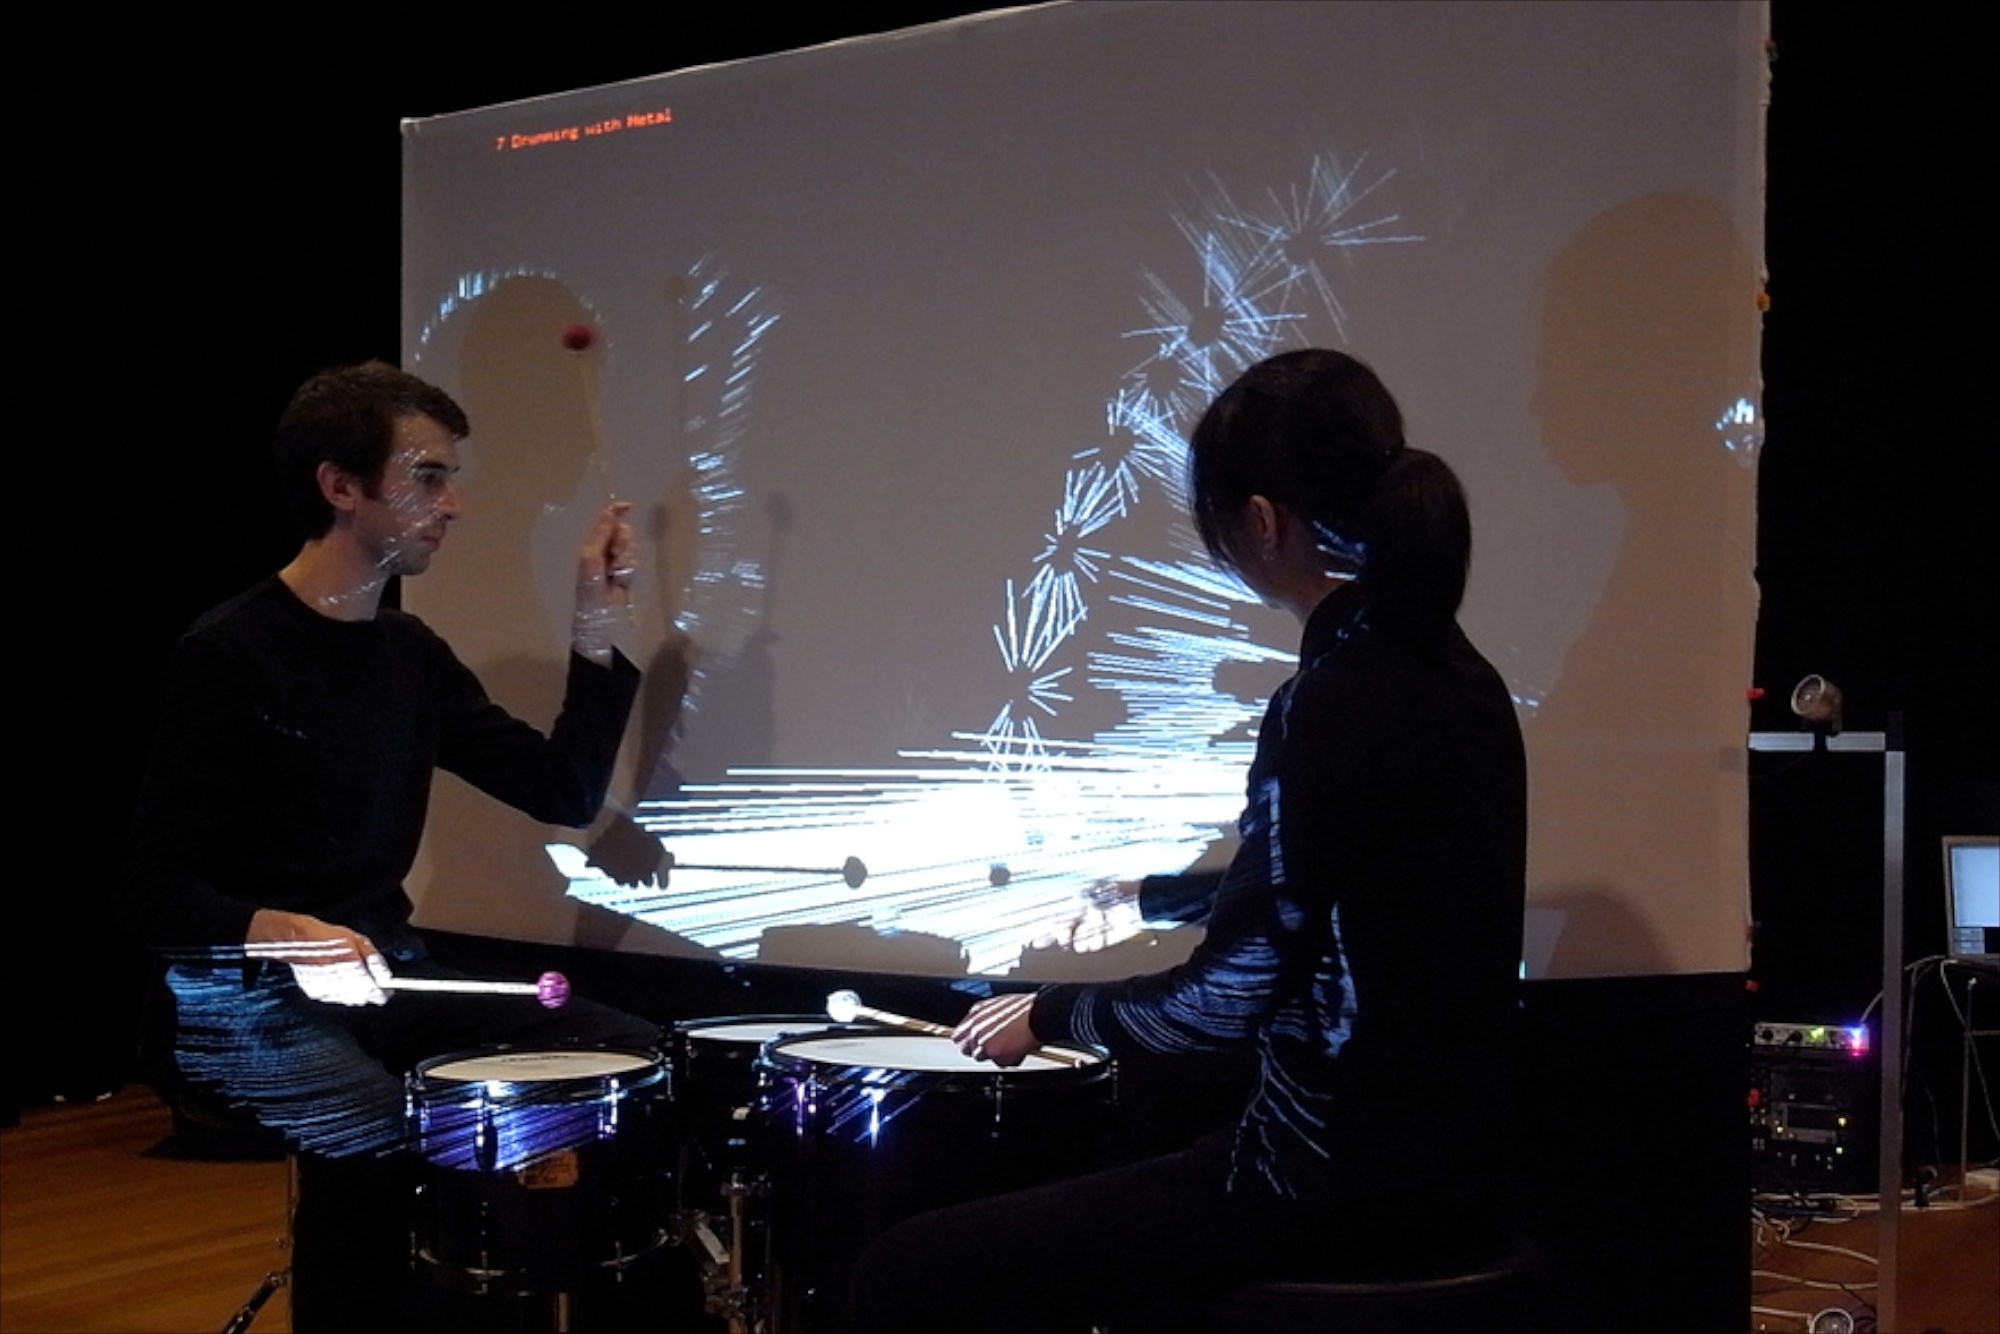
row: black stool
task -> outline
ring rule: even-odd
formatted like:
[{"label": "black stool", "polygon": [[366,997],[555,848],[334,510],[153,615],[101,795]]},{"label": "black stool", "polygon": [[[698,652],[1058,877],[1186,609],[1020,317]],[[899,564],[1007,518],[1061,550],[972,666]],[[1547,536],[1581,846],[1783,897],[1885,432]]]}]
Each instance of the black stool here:
[{"label": "black stool", "polygon": [[1215,1334],[1480,1334],[1537,1334],[1546,1327],[1547,1316],[1540,1291],[1543,1265],[1538,1249],[1523,1241],[1486,1264],[1449,1271],[1364,1280],[1275,1281],[1247,1284],[1204,1308],[1204,1328]]}]

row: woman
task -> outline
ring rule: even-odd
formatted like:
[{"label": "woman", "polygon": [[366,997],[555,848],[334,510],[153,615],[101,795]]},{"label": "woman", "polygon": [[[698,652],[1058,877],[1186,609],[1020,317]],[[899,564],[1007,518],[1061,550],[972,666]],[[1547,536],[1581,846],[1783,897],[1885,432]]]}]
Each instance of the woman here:
[{"label": "woman", "polygon": [[852,1320],[858,1329],[1053,1330],[1110,1322],[1119,1330],[1189,1327],[1194,1302],[1255,1277],[1334,1271],[1357,1276],[1445,1260],[1496,1215],[1507,1183],[1508,1041],[1521,946],[1526,775],[1509,692],[1455,625],[1470,560],[1470,524],[1461,487],[1442,459],[1404,445],[1399,408],[1371,370],[1346,354],[1315,349],[1276,356],[1248,370],[1207,410],[1191,441],[1192,516],[1213,559],[1304,625],[1298,672],[1274,695],[1261,726],[1237,853],[1209,909],[1205,941],[1182,967],[1106,985],[1064,984],[981,1002],[954,1033],[964,1050],[1012,1066],[1044,1042],[1094,1042],[1118,1051],[1199,1052],[1247,1044],[1256,1051],[1260,1077],[1236,1124],[1182,1152],[1093,1176],[922,1216],[887,1233],[858,1266]]}]

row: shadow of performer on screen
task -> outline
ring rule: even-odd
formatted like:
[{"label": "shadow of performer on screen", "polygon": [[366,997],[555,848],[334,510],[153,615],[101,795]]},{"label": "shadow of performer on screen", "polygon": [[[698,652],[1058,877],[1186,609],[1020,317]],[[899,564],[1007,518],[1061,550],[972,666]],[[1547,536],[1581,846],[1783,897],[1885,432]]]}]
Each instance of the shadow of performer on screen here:
[{"label": "shadow of performer on screen", "polygon": [[[432,570],[436,606],[480,606],[478,623],[452,629],[452,643],[498,703],[521,716],[548,723],[559,709],[567,666],[569,590],[537,570],[536,549],[544,518],[572,508],[598,448],[592,396],[605,340],[578,351],[563,345],[564,329],[598,324],[595,315],[562,283],[543,277],[519,276],[505,279],[470,305],[459,349],[457,379],[473,430],[464,486],[466,516],[453,530],[453,546]],[[568,899],[566,877],[551,863],[543,844],[575,835],[500,817],[496,805],[456,779],[441,777],[433,791],[428,850],[433,874],[418,915],[428,928],[610,948],[707,955],[700,947],[614,912]],[[647,690],[634,723],[651,728],[662,711],[658,691],[686,678],[668,662],[647,662]],[[608,464],[598,465],[597,477],[608,478]],[[623,754],[634,748],[629,728]]]},{"label": "shadow of performer on screen", "polygon": [[1550,458],[1574,484],[1612,486],[1624,506],[1624,529],[1616,560],[1587,629],[1567,653],[1555,689],[1528,725],[1532,802],[1530,877],[1536,905],[1566,913],[1550,972],[1637,975],[1716,965],[1715,954],[1741,948],[1743,905],[1727,891],[1743,864],[1741,788],[1725,776],[1741,769],[1744,689],[1736,655],[1721,650],[1751,633],[1755,601],[1750,575],[1753,468],[1750,458],[1732,453],[1717,427],[1733,402],[1754,392],[1742,371],[1755,365],[1757,272],[1723,207],[1692,190],[1637,197],[1595,216],[1560,253],[1546,275],[1536,390],[1531,404]]}]

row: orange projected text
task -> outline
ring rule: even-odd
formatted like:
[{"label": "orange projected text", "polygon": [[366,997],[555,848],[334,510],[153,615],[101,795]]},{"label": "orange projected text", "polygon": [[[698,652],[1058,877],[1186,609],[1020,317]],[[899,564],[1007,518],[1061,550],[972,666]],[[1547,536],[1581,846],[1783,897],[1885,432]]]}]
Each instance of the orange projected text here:
[{"label": "orange projected text", "polygon": [[606,118],[589,123],[547,128],[533,131],[498,134],[494,136],[494,151],[507,152],[559,144],[575,143],[587,139],[630,130],[661,127],[673,123],[672,108],[660,107]]}]

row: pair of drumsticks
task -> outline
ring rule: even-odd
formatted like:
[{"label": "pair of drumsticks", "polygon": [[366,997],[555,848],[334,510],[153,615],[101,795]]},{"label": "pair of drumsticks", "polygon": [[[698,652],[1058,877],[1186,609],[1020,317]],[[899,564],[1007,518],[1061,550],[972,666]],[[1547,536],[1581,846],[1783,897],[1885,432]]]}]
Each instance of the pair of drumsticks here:
[{"label": "pair of drumsticks", "polygon": [[[534,996],[544,1007],[557,1008],[569,999],[570,986],[563,974],[552,971],[543,973],[535,983],[451,979],[397,978],[383,985],[388,989],[470,994],[499,994]],[[825,1012],[837,1023],[846,1024],[861,1020],[925,1035],[950,1037],[952,1028],[865,1005],[854,990],[843,989],[828,994]],[[1043,1048],[1037,1054],[1063,1065],[1082,1066],[1091,1062],[1087,1055],[1058,1048]]]}]

